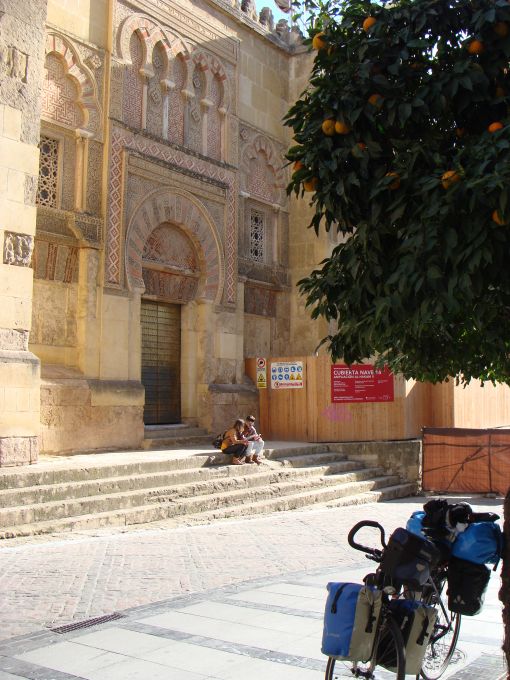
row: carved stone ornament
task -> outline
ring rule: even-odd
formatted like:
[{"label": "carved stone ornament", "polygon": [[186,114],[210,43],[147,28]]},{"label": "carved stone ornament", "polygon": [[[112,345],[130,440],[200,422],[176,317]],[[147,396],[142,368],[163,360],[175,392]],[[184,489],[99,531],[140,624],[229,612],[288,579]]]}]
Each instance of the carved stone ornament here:
[{"label": "carved stone ornament", "polygon": [[30,267],[34,245],[34,237],[29,235],[6,231],[4,239],[3,263],[12,265]]}]

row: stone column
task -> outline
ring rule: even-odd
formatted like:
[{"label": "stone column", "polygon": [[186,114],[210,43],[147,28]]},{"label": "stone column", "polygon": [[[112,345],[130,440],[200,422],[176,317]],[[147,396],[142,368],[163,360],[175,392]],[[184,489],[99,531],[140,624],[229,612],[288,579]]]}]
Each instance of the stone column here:
[{"label": "stone column", "polygon": [[47,4],[45,0],[0,0],[0,246],[1,250],[0,271],[0,466],[17,465],[34,462],[37,458],[38,448],[40,401],[40,364],[38,358],[27,350],[31,325],[33,290],[33,271],[30,267],[36,226],[36,214],[35,201],[38,175],[41,83],[43,78],[45,27]]}]

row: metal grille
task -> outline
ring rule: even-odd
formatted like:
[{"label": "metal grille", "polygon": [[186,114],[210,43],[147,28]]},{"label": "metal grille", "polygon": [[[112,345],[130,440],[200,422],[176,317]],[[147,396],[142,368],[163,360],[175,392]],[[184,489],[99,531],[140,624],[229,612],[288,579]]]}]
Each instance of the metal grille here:
[{"label": "metal grille", "polygon": [[181,328],[181,309],[180,305],[159,304],[142,300],[141,315],[142,339],[142,382],[145,388],[145,397],[144,420],[145,424],[166,424],[179,423],[181,419],[180,396],[180,358]]},{"label": "metal grille", "polygon": [[54,632],[61,634],[102,624],[111,621],[125,618],[124,614],[114,613],[112,614],[94,618],[84,621],[65,625],[50,629]]},{"label": "metal grille", "polygon": [[58,181],[58,170],[59,144],[58,140],[45,136],[41,136],[40,140],[39,175],[36,204],[55,208],[57,207]]},{"label": "metal grille", "polygon": [[263,212],[256,210],[251,210],[250,215],[249,253],[250,259],[260,262],[265,262],[265,215]]}]

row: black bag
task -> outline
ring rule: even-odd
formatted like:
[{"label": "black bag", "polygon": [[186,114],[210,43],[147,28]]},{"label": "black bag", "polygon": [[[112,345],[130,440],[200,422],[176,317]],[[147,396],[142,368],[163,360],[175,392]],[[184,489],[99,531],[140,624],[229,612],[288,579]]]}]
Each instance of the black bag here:
[{"label": "black bag", "polygon": [[[437,612],[433,607],[414,600],[404,600],[399,599],[390,601],[389,606],[394,620],[400,628],[404,644],[406,664],[406,674],[418,675],[422,666],[424,655],[432,635],[437,616]],[[383,666],[389,670],[396,672],[396,654],[392,654],[393,647],[390,643],[389,634],[385,633],[380,640],[378,649],[380,658],[384,660]]]},{"label": "black bag", "polygon": [[221,449],[221,446],[223,441],[225,437],[225,433],[221,434],[218,434],[215,438],[211,443],[213,447],[217,449]]},{"label": "black bag", "polygon": [[384,576],[385,585],[393,585],[398,588],[402,585],[406,585],[416,590],[420,589],[428,579],[431,571],[438,563],[440,559],[440,551],[431,541],[418,536],[403,528],[397,528],[389,538],[387,547],[384,549],[380,568]]},{"label": "black bag", "polygon": [[448,606],[451,611],[464,615],[471,616],[478,614],[481,610],[483,605],[484,597],[490,577],[490,571],[484,564],[478,564],[462,559],[455,557],[451,557],[448,566]]}]

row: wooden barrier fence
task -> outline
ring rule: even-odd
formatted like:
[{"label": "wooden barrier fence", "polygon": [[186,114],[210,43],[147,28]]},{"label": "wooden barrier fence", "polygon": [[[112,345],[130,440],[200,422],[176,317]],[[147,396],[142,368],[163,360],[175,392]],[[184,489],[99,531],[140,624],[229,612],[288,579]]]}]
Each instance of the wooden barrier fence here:
[{"label": "wooden barrier fence", "polygon": [[[402,376],[394,376],[394,401],[366,403],[331,403],[331,359],[325,356],[293,356],[267,359],[267,387],[259,389],[260,429],[266,440],[303,441],[312,442],[398,440],[419,437],[424,424],[433,424],[433,415],[431,409],[431,391],[442,387],[405,380]],[[272,364],[278,362],[303,362],[303,387],[291,389],[271,389],[270,373]],[[255,358],[245,359],[247,375],[257,384],[257,366]]]},{"label": "wooden barrier fence", "polygon": [[493,492],[504,495],[510,490],[510,429],[427,428],[423,429],[423,469],[422,482],[424,490],[439,492],[478,493]]}]

